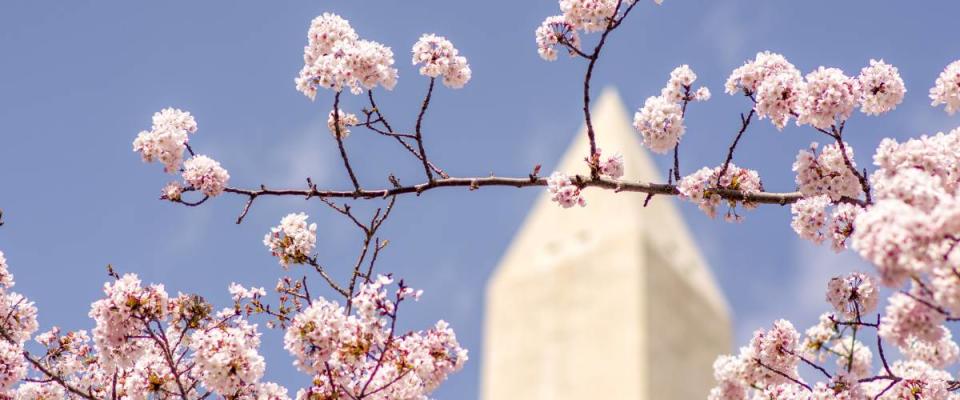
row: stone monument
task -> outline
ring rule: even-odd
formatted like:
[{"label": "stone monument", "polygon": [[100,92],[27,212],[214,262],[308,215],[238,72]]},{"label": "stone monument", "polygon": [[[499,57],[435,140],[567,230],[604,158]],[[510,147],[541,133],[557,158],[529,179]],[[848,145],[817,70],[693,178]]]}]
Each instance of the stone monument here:
[{"label": "stone monument", "polygon": [[[540,196],[488,283],[481,400],[704,399],[713,383],[711,366],[717,355],[731,352],[732,334],[728,306],[676,207],[673,197],[657,196],[644,208],[645,195],[586,188],[587,207],[564,209],[551,202],[546,191]],[[664,181],[633,128],[629,114],[614,90],[606,89],[596,101],[593,117],[598,146],[606,152],[621,152],[625,161],[625,180]],[[556,170],[571,174],[590,174],[584,159],[590,150],[584,128],[580,130]]]}]

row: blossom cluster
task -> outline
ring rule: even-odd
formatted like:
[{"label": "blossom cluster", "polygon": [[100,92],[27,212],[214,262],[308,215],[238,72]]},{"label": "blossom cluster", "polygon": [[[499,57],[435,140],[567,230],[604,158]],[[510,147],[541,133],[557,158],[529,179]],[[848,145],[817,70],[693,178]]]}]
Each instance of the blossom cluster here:
[{"label": "blossom cluster", "polygon": [[425,34],[413,45],[412,65],[421,65],[419,71],[421,75],[433,78],[442,76],[444,85],[451,88],[458,89],[463,87],[471,78],[472,72],[465,57],[459,55],[459,52],[447,38],[433,34]]},{"label": "blossom cluster", "polygon": [[168,316],[169,297],[162,285],[153,285],[143,288],[137,274],[126,274],[114,282],[104,284],[105,298],[95,301],[91,306],[89,317],[95,320],[96,325],[92,332],[95,346],[101,366],[109,373],[119,369],[131,368],[149,347],[148,342],[132,338],[141,333],[151,321],[160,321]]},{"label": "blossom cluster", "polygon": [[870,275],[862,273],[852,273],[843,277],[834,277],[829,282],[826,297],[827,301],[833,306],[838,314],[851,319],[859,315],[869,315],[876,309],[879,299],[879,288],[874,278]]},{"label": "blossom cluster", "polygon": [[[904,398],[951,399],[956,396],[950,393],[955,381],[945,369],[960,359],[960,349],[944,323],[960,312],[960,254],[957,250],[960,214],[960,149],[959,130],[909,140],[902,143],[887,138],[881,142],[873,158],[877,169],[869,177],[874,200],[865,202],[843,200],[860,194],[860,189],[852,175],[841,179],[844,169],[839,148],[833,148],[832,160],[826,159],[827,148],[818,158],[814,151],[800,153],[794,166],[801,191],[807,196],[792,206],[794,217],[793,226],[800,236],[819,242],[832,235],[835,249],[843,249],[848,237],[853,249],[877,268],[876,278],[863,272],[830,279],[826,298],[836,312],[823,315],[820,323],[807,331],[802,347],[811,359],[820,361],[832,355],[837,357],[838,368],[859,379],[842,387],[834,386],[835,398],[899,399]],[[871,378],[870,351],[846,334],[866,325],[876,329],[879,345],[893,344],[904,358],[885,365],[875,376],[896,378]],[[722,366],[718,360],[718,386],[714,391],[719,396],[721,392],[743,394],[749,391],[749,381],[741,380],[732,385],[724,379]],[[862,321],[878,306],[880,284],[894,289],[877,324],[866,324]],[[817,385],[796,398],[817,398]],[[826,209],[832,205],[835,209],[828,218]],[[861,394],[851,397],[848,390],[857,390]],[[896,87],[885,85],[886,90],[896,91]],[[824,180],[824,176],[833,176],[834,180]],[[769,389],[770,385],[751,386]]]},{"label": "blossom cluster", "polygon": [[[210,312],[211,307],[198,296],[181,295],[169,298],[161,285],[143,286],[135,274],[125,274],[104,285],[104,297],[91,305],[90,315],[96,323],[92,338],[84,331],[62,332],[56,327],[35,337],[36,341],[46,348],[46,355],[37,361],[45,371],[43,376],[55,375],[71,388],[95,397],[140,400],[175,397],[197,399],[216,394],[223,398],[289,400],[286,389],[273,383],[260,381],[266,366],[258,352],[259,338],[255,325],[250,324],[230,307],[216,314]],[[21,384],[17,389],[17,398],[76,398],[60,383],[46,379]]]},{"label": "blossom cluster", "polygon": [[602,149],[598,148],[594,157],[598,171],[601,176],[608,177],[615,180],[620,179],[624,174],[624,163],[623,156],[618,153],[603,155]]},{"label": "blossom cluster", "polygon": [[[791,212],[793,216],[791,226],[800,237],[818,244],[822,243],[825,239],[829,239],[833,249],[838,252],[847,248],[847,241],[853,232],[854,219],[865,209],[857,204],[849,203],[839,203],[834,205],[827,195],[818,195],[804,198],[791,205]],[[828,212],[831,206],[833,206],[832,212]]]},{"label": "blossom cluster", "polygon": [[931,106],[945,105],[945,111],[952,116],[957,110],[960,110],[960,59],[948,65],[935,81],[935,85],[929,90],[929,97],[932,99]]},{"label": "blossom cluster", "polygon": [[[763,188],[759,175],[756,171],[742,168],[732,163],[725,166],[710,168],[705,167],[693,173],[682,178],[677,187],[681,198],[691,201],[697,204],[699,208],[712,218],[716,216],[716,208],[724,201],[717,190],[733,190],[748,194],[761,192]],[[734,211],[737,205],[737,200],[726,200],[729,208],[725,216],[726,221],[739,221],[743,218]],[[744,208],[749,210],[755,208],[757,204],[745,199],[741,203]]]},{"label": "blossom cluster", "polygon": [[[575,55],[580,49],[580,37],[578,31],[586,33],[604,31],[616,25],[620,19],[620,7],[633,5],[636,0],[627,0],[623,1],[613,0],[559,0],[559,7],[562,14],[548,17],[542,23],[535,33],[538,52],[541,57],[548,61],[556,60],[556,45],[566,45],[571,55]],[[656,4],[662,4],[662,0],[654,0]]]},{"label": "blossom cluster", "polygon": [[448,375],[461,369],[467,359],[467,351],[461,348],[448,324],[441,320],[430,330],[401,334],[395,333],[394,324],[400,303],[411,293],[417,293],[401,284],[394,297],[388,295],[387,286],[394,282],[391,278],[380,276],[375,280],[364,284],[350,303],[352,312],[335,302],[320,298],[312,301],[308,308],[295,316],[285,335],[285,347],[296,359],[295,364],[300,370],[314,376],[312,385],[297,392],[296,399],[329,398],[422,399],[444,381]]},{"label": "blossom cluster", "polygon": [[[858,177],[854,175],[847,162],[856,169],[852,147],[845,143],[846,160],[838,143],[825,145],[818,156],[817,151],[818,145],[815,141],[808,150],[800,150],[793,165],[799,190],[805,197],[791,206],[793,217],[791,225],[799,236],[819,244],[827,238],[831,239],[832,247],[838,251],[846,248],[846,242],[853,230],[853,221],[864,209],[855,201],[863,191]],[[828,211],[833,206],[833,212]]]},{"label": "blossom cluster", "polygon": [[343,139],[349,136],[350,132],[349,127],[359,124],[359,119],[354,113],[347,113],[342,110],[338,109],[335,116],[334,110],[330,111],[327,121],[327,126],[331,134],[336,138],[339,133],[339,138]]},{"label": "blossom cluster", "polygon": [[316,239],[317,227],[316,223],[307,224],[308,216],[303,212],[289,214],[281,219],[280,225],[273,227],[269,233],[264,236],[263,243],[279,261],[282,266],[288,267],[290,263],[298,264],[307,262],[316,245]]},{"label": "blossom cluster", "polygon": [[379,85],[389,90],[397,84],[397,69],[393,67],[394,61],[392,49],[376,42],[360,39],[348,21],[335,14],[325,13],[312,20],[308,33],[308,43],[304,49],[304,65],[295,81],[297,89],[312,100],[316,97],[318,88],[326,88],[339,92],[345,87],[355,94],[359,94],[365,89],[371,89]]},{"label": "blossom cluster", "polygon": [[230,177],[229,173],[216,161],[204,155],[197,155],[184,162],[184,170],[182,176],[185,182],[194,188],[200,191],[207,196],[216,196],[222,193],[225,188]]},{"label": "blossom cluster", "polygon": [[[582,197],[582,188],[575,180],[579,181],[579,176],[572,177],[562,172],[554,172],[546,179],[547,189],[551,196],[550,200],[565,208],[570,208],[576,205],[584,208],[588,202]],[[597,148],[593,156],[584,160],[601,177],[617,180],[623,177],[625,170],[623,156],[619,153],[611,153],[604,155],[602,149]]]},{"label": "blossom cluster", "polygon": [[569,208],[578,205],[582,207],[586,207],[586,200],[581,195],[581,188],[574,183],[569,176],[560,172],[554,172],[547,180],[548,191],[551,195],[551,200],[557,203],[564,208]]},{"label": "blossom cluster", "polygon": [[839,144],[835,143],[824,145],[819,155],[817,153],[818,143],[813,142],[808,150],[800,150],[793,165],[793,170],[796,174],[796,182],[801,193],[805,196],[827,195],[834,203],[844,197],[851,198],[857,198],[862,191],[859,180],[845,162],[849,160],[851,167],[856,169],[852,147],[844,142],[843,153]]},{"label": "blossom cluster", "polygon": [[655,153],[665,153],[677,145],[685,131],[684,120],[684,112],[687,101],[704,101],[710,98],[710,93],[707,88],[702,87],[691,93],[691,86],[698,76],[686,65],[681,65],[673,70],[666,85],[661,91],[661,95],[647,98],[644,105],[635,113],[633,125],[642,135],[644,145]]},{"label": "blossom cluster", "polygon": [[[183,153],[188,150],[188,135],[197,131],[197,124],[191,113],[168,107],[153,115],[153,125],[151,131],[141,131],[133,143],[133,150],[140,153],[145,162],[160,161],[164,166],[164,171],[168,173],[182,172],[182,177],[191,190],[197,190],[210,197],[216,196],[222,193],[230,177],[228,172],[216,161],[204,155],[193,155],[189,160],[183,161]],[[181,184],[174,182],[164,186],[161,195],[162,199],[179,202],[185,189]]]},{"label": "blossom cluster", "polygon": [[27,365],[22,355],[25,343],[38,328],[37,315],[37,310],[33,303],[21,295],[10,290],[14,285],[14,279],[8,268],[7,262],[3,252],[0,252],[0,312],[4,316],[0,323],[0,395],[9,395],[15,384],[27,375]]},{"label": "blossom cluster", "polygon": [[[912,300],[914,294],[897,293],[891,300],[887,310],[887,316],[878,327],[880,337],[895,343],[906,359],[888,363],[884,357],[882,371],[873,376],[873,353],[864,343],[856,339],[856,330],[862,325],[861,318],[876,309],[879,294],[876,282],[867,274],[853,273],[846,276],[831,278],[827,290],[827,301],[833,305],[837,313],[823,313],[818,324],[806,330],[802,339],[791,323],[784,320],[776,321],[771,330],[758,330],[748,346],[741,348],[738,356],[720,356],[713,365],[717,385],[707,397],[712,400],[742,400],[753,398],[818,400],[835,399],[933,399],[946,400],[955,398],[948,389],[954,379],[942,368],[957,360],[960,350],[945,327],[929,324],[935,310]],[[801,362],[817,365],[826,377],[825,381],[810,383],[799,374],[797,368]],[[833,357],[837,363],[834,371],[822,363]]]},{"label": "blossom cluster", "polygon": [[179,169],[183,159],[183,154],[186,149],[189,134],[197,132],[197,124],[193,116],[188,112],[172,108],[166,108],[153,115],[153,123],[150,131],[141,131],[133,143],[133,150],[140,153],[144,162],[152,162],[157,161],[163,164],[165,172],[174,173]]},{"label": "blossom cluster", "polygon": [[878,115],[893,110],[903,99],[906,92],[906,88],[897,68],[884,62],[871,59],[869,66],[863,68],[857,79],[860,85],[861,92],[860,96],[861,112],[867,115]]},{"label": "blossom cluster", "polygon": [[960,172],[960,129],[899,143],[891,139],[884,139],[878,147],[873,161],[878,168],[869,178],[874,189],[875,204],[856,217],[852,237],[853,247],[863,257],[875,265],[884,283],[891,286],[898,285],[908,277],[930,277],[937,302],[948,304],[960,304],[959,292],[954,288],[957,279],[953,278],[960,256],[956,244],[960,230],[960,199],[958,191]]},{"label": "blossom cluster", "polygon": [[204,329],[196,330],[191,337],[190,347],[194,352],[196,366],[200,371],[200,382],[209,389],[217,393],[229,394],[246,392],[249,384],[259,382],[265,371],[264,359],[258,352],[260,341],[256,327],[235,316],[232,324],[220,324]]},{"label": "blossom cluster", "polygon": [[863,113],[870,115],[878,115],[894,109],[902,100],[906,91],[897,69],[881,60],[870,60],[870,65],[862,69],[858,77],[849,77],[837,68],[820,67],[805,76],[782,55],[770,52],[759,52],[754,59],[735,69],[728,79],[725,87],[728,94],[742,93],[755,101],[755,110],[760,118],[769,118],[778,129],[782,129],[794,117],[798,125],[808,124],[818,129],[828,129],[849,118],[853,111],[858,105]]},{"label": "blossom cluster", "polygon": [[568,46],[567,50],[571,56],[575,56],[580,48],[581,40],[576,28],[561,15],[547,17],[542,23],[541,26],[536,29],[535,34],[538,53],[542,59],[549,61],[554,61],[557,57],[557,52],[555,48],[559,45]]}]

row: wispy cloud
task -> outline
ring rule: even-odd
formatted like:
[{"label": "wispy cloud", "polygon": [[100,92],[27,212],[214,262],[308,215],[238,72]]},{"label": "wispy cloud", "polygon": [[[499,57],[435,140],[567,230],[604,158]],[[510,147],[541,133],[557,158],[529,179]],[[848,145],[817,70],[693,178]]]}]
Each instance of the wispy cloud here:
[{"label": "wispy cloud", "polygon": [[329,147],[330,138],[326,136],[327,129],[325,121],[317,120],[312,121],[301,129],[287,136],[286,140],[282,141],[275,146],[269,157],[271,164],[278,166],[268,176],[269,182],[277,182],[285,186],[303,186],[305,177],[311,177],[314,182],[323,182],[328,176],[331,169],[330,158],[321,150]]},{"label": "wispy cloud", "polygon": [[720,56],[722,65],[731,65],[739,63],[747,37],[747,33],[745,29],[746,24],[740,20],[740,14],[735,6],[717,1],[709,12],[704,15],[700,32],[704,40]]}]

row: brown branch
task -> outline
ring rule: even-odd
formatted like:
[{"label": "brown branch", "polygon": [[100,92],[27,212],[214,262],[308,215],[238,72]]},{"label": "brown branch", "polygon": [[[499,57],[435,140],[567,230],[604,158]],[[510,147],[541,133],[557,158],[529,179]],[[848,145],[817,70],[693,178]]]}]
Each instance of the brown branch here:
[{"label": "brown branch", "polygon": [[[882,343],[882,338],[878,333],[877,338],[877,346],[878,352],[884,368],[888,375],[892,376],[894,375],[891,370],[885,355]],[[881,319],[880,314],[877,314],[877,326],[879,326]]]},{"label": "brown branch", "polygon": [[786,349],[782,349],[785,353],[796,356],[802,361],[808,365],[818,370],[825,375],[827,379],[832,379],[832,376],[821,366],[804,357]]},{"label": "brown branch", "polygon": [[[606,42],[608,35],[619,26],[636,4],[635,1],[628,7],[620,18],[616,18],[623,1],[618,0],[613,15],[609,17],[609,21],[607,27],[602,34],[593,52],[588,58],[590,60],[585,74],[583,86],[583,109],[586,128],[590,146],[590,151],[589,158],[596,154],[596,145],[595,132],[592,123],[590,108],[590,84],[595,66],[599,58],[602,49]],[[599,177],[599,171],[595,166],[591,166],[591,177],[595,178]]]},{"label": "brown branch", "polygon": [[762,367],[795,383],[803,387],[808,391],[812,391],[812,388],[807,384],[783,372],[769,366],[763,363],[759,359],[755,359],[755,362]]},{"label": "brown branch", "polygon": [[871,188],[865,169],[862,173],[856,169],[846,152],[846,146],[842,138],[843,130],[846,123],[841,123],[840,128],[832,127],[833,133],[832,135],[838,145],[845,164],[849,170],[853,173],[858,180],[865,195],[866,203],[872,205]]},{"label": "brown branch", "polygon": [[445,179],[450,177],[441,169],[428,160],[424,160],[423,156],[416,151],[410,144],[403,140],[403,137],[410,137],[416,139],[416,135],[410,135],[396,134],[391,126],[383,115],[382,112],[374,99],[372,90],[368,90],[368,97],[372,109],[368,112],[376,113],[378,120],[386,129],[386,133],[384,133],[379,130],[372,128],[371,129],[378,133],[393,137],[409,152],[422,162],[426,161],[432,170]]},{"label": "brown branch", "polygon": [[421,107],[418,117],[416,121],[415,130],[416,141],[419,148],[420,159],[422,162],[427,179],[432,182],[434,179],[432,172],[428,163],[428,157],[425,151],[425,149],[422,132],[422,124],[425,114],[430,102],[435,84],[436,78],[430,78],[429,85],[427,93]]},{"label": "brown branch", "polygon": [[356,191],[360,191],[360,185],[356,176],[350,164],[348,156],[343,143],[343,139],[341,135],[339,102],[341,92],[337,91],[334,97],[333,115],[334,119],[334,135],[337,142],[341,157],[350,179]]},{"label": "brown branch", "polygon": [[[224,192],[248,196],[251,200],[261,196],[301,196],[307,198],[313,197],[366,199],[383,198],[407,194],[420,194],[437,188],[456,187],[475,189],[488,186],[521,188],[547,185],[547,179],[542,177],[527,178],[489,176],[488,177],[448,178],[412,185],[378,189],[362,189],[358,191],[330,190],[313,187],[306,189],[269,189],[262,185],[259,189],[250,189],[231,187],[225,188]],[[680,195],[676,185],[641,182],[623,182],[600,178],[595,179],[577,175],[575,179],[582,188],[593,187],[626,192],[634,192],[659,195]],[[712,191],[727,200],[744,201],[761,204],[775,204],[784,205],[794,203],[804,197],[798,192],[759,192],[749,193],[737,190],[717,189]],[[245,207],[245,211],[250,207]]]},{"label": "brown branch", "polygon": [[[349,296],[347,291],[341,287],[333,280],[322,266],[318,262],[315,258],[308,258],[307,260],[309,265],[313,266],[316,271],[325,279],[329,286],[349,300]],[[308,299],[309,302],[313,300]]]},{"label": "brown branch", "polygon": [[89,391],[85,393],[79,389],[68,383],[61,377],[43,366],[40,362],[31,356],[28,351],[24,350],[23,353],[23,357],[39,371],[50,378],[62,387],[70,392],[88,400],[101,400],[92,395]]},{"label": "brown branch", "polygon": [[732,161],[734,152],[737,145],[743,135],[747,129],[755,113],[755,109],[753,107],[745,118],[741,112],[740,116],[741,120],[741,126],[733,142],[728,149],[728,153],[718,176],[716,185],[720,186],[720,181],[728,169],[729,165]]},{"label": "brown branch", "polygon": [[[26,349],[22,349],[22,356],[36,369],[68,391],[88,400],[100,400],[92,395],[89,391],[86,393],[70,384],[61,376],[45,367],[39,360],[34,358]],[[4,326],[0,326],[0,337],[5,340],[11,343],[17,343],[9,334]]]}]

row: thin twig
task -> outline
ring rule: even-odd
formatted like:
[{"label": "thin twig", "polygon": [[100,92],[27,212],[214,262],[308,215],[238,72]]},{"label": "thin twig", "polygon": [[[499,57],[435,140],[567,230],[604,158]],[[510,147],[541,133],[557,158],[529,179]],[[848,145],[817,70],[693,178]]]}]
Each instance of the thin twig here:
[{"label": "thin twig", "polygon": [[350,179],[356,191],[360,191],[360,184],[350,164],[348,156],[343,143],[343,139],[341,133],[339,104],[341,91],[336,91],[334,98],[333,114],[334,120],[335,138],[337,142],[341,157]]},{"label": "thin twig", "polygon": [[741,126],[733,142],[728,149],[728,152],[726,158],[718,176],[716,185],[720,186],[720,181],[726,172],[732,160],[736,146],[747,129],[755,113],[755,109],[752,108],[745,118],[743,113],[740,114],[741,122]]},{"label": "thin twig", "polygon": [[425,149],[422,132],[422,122],[430,102],[435,84],[436,78],[431,77],[427,93],[421,107],[415,126],[415,134],[420,156],[427,179],[432,182],[434,179],[432,172],[428,163],[428,157],[425,151]]},{"label": "thin twig", "polygon": [[[416,151],[410,144],[403,140],[403,137],[411,136],[411,138],[415,139],[415,135],[406,135],[396,134],[391,126],[384,116],[380,108],[377,104],[374,99],[372,90],[368,90],[368,97],[372,110],[369,112],[376,113],[376,114],[380,123],[386,128],[388,135],[393,137],[409,152],[422,162],[427,162],[431,169],[432,169],[443,178],[450,178],[444,171],[428,160],[424,160],[423,156]],[[373,131],[381,133],[378,129]]]}]

